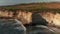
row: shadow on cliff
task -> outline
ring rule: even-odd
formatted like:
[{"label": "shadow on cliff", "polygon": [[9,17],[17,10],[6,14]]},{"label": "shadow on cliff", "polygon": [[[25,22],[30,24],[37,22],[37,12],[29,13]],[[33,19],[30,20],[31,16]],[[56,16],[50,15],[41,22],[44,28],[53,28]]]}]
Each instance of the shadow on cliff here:
[{"label": "shadow on cliff", "polygon": [[37,25],[45,25],[45,27],[48,23],[39,13],[35,12],[32,14],[32,21],[31,25],[34,25],[32,26]]}]

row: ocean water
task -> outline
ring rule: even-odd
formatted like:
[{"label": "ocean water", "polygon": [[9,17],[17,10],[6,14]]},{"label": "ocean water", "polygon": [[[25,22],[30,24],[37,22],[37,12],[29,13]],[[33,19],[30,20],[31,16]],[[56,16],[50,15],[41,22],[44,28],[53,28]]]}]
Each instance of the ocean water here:
[{"label": "ocean water", "polygon": [[43,26],[39,27],[41,26],[28,26],[26,27],[26,31],[24,31],[24,29],[20,26],[22,25],[18,24],[15,20],[10,20],[0,19],[0,34],[55,34],[48,29],[43,27],[45,26]]}]

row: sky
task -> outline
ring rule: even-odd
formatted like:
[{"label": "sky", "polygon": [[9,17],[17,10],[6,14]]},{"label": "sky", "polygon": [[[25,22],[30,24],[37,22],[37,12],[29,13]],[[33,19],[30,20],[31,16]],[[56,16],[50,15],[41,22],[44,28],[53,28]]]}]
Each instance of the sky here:
[{"label": "sky", "polygon": [[11,5],[19,4],[23,3],[27,3],[38,2],[60,2],[60,0],[0,0],[0,6]]}]

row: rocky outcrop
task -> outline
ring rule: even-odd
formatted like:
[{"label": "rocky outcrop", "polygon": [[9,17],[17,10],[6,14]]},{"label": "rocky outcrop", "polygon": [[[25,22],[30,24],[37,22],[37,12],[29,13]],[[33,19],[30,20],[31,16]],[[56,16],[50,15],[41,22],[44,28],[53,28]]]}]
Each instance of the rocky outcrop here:
[{"label": "rocky outcrop", "polygon": [[[34,22],[35,23],[38,22],[38,24],[42,24],[43,22],[43,25],[45,21],[46,22],[45,25],[48,21],[48,25],[55,26],[59,26],[60,28],[60,13],[54,13],[53,11],[49,12],[43,12],[45,11],[41,12],[35,13],[27,11],[21,10],[15,10],[17,11],[13,10],[15,11],[9,10],[0,10],[0,17],[5,17],[18,19],[20,21],[24,24],[30,24],[32,22],[33,23]],[[35,20],[35,22],[33,21]],[[35,17],[35,15],[36,15],[36,16]],[[37,19],[35,19],[35,18],[36,18]]]},{"label": "rocky outcrop", "polygon": [[58,13],[48,12],[44,12],[39,14],[48,22],[48,25],[52,26],[56,26],[60,27],[60,14]]},{"label": "rocky outcrop", "polygon": [[39,14],[41,13],[34,12],[33,14],[32,12],[32,24],[35,25],[47,25],[49,23],[42,17],[43,16]]},{"label": "rocky outcrop", "polygon": [[0,17],[3,18],[7,17],[8,18],[14,18],[19,20],[22,21],[23,24],[27,24],[25,23],[29,24],[31,21],[31,17],[32,13],[30,12],[19,10],[14,11],[16,10],[12,11],[13,10],[0,10]]}]

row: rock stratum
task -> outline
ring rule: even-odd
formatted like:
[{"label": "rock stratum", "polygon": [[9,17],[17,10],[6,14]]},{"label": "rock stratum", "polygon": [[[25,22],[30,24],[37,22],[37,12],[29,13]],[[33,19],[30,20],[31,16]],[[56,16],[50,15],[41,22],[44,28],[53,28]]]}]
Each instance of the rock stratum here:
[{"label": "rock stratum", "polygon": [[[0,10],[0,16],[1,18],[5,18],[6,17],[6,18],[14,18],[14,19],[17,19],[20,20],[23,24],[29,24],[32,23],[32,15],[34,12],[29,12],[30,11],[16,10],[16,11],[9,11],[9,10]],[[60,27],[60,13],[54,13],[54,12],[46,12],[46,11],[43,11],[43,12],[41,11],[40,12],[35,12],[34,16],[36,14],[36,15],[38,14],[39,16],[41,16],[41,17],[38,17],[36,16],[36,19],[34,19],[39,21],[38,19],[40,18],[41,22],[38,23],[44,23],[42,22],[42,19],[45,19],[48,23],[47,25],[56,26]],[[34,18],[34,17],[33,18]],[[41,18],[42,17],[42,18]]]}]

